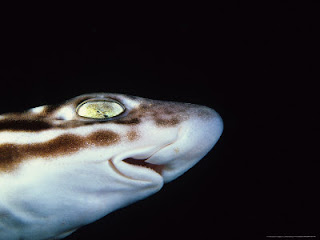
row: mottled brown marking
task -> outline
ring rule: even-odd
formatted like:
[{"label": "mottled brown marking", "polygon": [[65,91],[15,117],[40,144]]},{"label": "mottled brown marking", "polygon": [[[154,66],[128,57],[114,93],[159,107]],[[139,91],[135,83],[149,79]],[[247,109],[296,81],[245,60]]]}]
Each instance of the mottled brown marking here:
[{"label": "mottled brown marking", "polygon": [[158,126],[163,127],[172,127],[180,123],[188,118],[188,114],[186,112],[185,108],[189,106],[185,104],[169,103],[159,101],[149,100],[153,103],[143,103],[137,108],[130,111],[127,115],[120,119],[115,120],[114,122],[120,124],[126,124],[131,125],[138,124],[145,119],[147,120],[152,119]]},{"label": "mottled brown marking", "polygon": [[197,116],[200,118],[206,119],[207,118],[211,118],[212,116],[212,112],[209,108],[205,107],[201,107],[203,108],[199,108],[197,112]]},{"label": "mottled brown marking", "polygon": [[71,134],[65,134],[49,141],[43,143],[23,144],[4,144],[0,145],[0,169],[3,169],[7,171],[13,169],[22,161],[26,159],[30,159],[36,157],[51,157],[71,154],[76,152],[83,148],[86,148],[90,146],[106,146],[114,144],[120,140],[120,136],[112,131],[100,131],[93,133],[86,137],[83,137]]},{"label": "mottled brown marking", "polygon": [[138,137],[138,133],[135,131],[131,131],[127,134],[127,138],[131,141],[133,141],[137,139]]},{"label": "mottled brown marking", "polygon": [[171,115],[175,113],[173,110],[169,109],[165,109],[164,113],[168,115]]},{"label": "mottled brown marking", "polygon": [[147,110],[151,109],[153,105],[151,104],[142,104],[138,107],[143,110]]},{"label": "mottled brown marking", "polygon": [[[14,115],[8,115],[9,119],[0,120],[0,131],[17,131],[36,132],[51,129],[61,129],[74,128],[86,125],[97,124],[106,124],[111,123],[127,125],[137,125],[146,120],[153,120],[158,126],[165,127],[172,127],[187,119],[190,113],[184,113],[193,107],[191,104],[179,104],[172,102],[165,102],[153,100],[148,100],[142,101],[138,108],[126,110],[124,114],[113,119],[109,119],[106,121],[100,121],[87,119],[85,120],[76,117],[72,120],[56,119],[56,115],[59,110],[65,106],[70,106],[75,109],[82,102],[94,98],[103,99],[100,94],[96,96],[92,95],[85,95],[72,99],[61,105],[46,105],[41,113],[33,113],[27,112]],[[106,94],[103,98],[114,100],[121,103],[121,100],[114,96]],[[205,117],[206,113],[204,110],[203,112],[198,114]]]},{"label": "mottled brown marking", "polygon": [[177,117],[173,117],[173,118],[166,119],[160,118],[155,118],[155,121],[158,126],[162,126],[163,127],[165,126],[172,127],[180,123],[180,121]]},{"label": "mottled brown marking", "polygon": [[120,140],[120,136],[117,134],[111,131],[97,131],[99,132],[95,132],[90,135],[89,136],[87,142],[94,145],[101,146],[110,145],[115,143],[119,141]]}]

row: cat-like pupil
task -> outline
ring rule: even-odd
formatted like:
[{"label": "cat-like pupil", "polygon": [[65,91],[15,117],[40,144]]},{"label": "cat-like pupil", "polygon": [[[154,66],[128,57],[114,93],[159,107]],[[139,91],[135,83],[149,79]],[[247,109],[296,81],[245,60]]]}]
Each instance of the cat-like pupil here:
[{"label": "cat-like pupil", "polygon": [[110,117],[108,115],[104,113],[99,110],[97,110],[97,113],[101,114],[106,118]]}]

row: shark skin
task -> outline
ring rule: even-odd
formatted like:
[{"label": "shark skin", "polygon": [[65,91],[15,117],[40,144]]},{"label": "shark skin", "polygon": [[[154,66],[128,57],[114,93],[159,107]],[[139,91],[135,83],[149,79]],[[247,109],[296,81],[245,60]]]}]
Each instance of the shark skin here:
[{"label": "shark skin", "polygon": [[164,184],[177,178],[191,168],[209,152],[221,136],[223,129],[223,122],[219,114],[211,108],[193,104],[154,100],[128,95],[108,93],[93,93],[75,97],[61,104],[40,106],[21,113],[0,114],[0,239],[13,240],[29,240],[62,239],[83,226],[91,223],[118,209],[145,198],[159,191]]}]

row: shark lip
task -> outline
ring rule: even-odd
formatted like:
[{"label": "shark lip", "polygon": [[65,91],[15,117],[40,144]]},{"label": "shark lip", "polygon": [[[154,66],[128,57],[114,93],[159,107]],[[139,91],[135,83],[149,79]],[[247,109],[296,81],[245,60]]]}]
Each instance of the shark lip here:
[{"label": "shark lip", "polygon": [[133,151],[125,152],[117,156],[112,158],[108,161],[110,166],[115,172],[124,177],[128,179],[142,181],[153,182],[158,183],[163,181],[163,177],[169,165],[169,161],[163,157],[162,151],[174,143],[176,139],[169,141],[157,146],[150,146],[137,149]]},{"label": "shark lip", "polygon": [[149,158],[144,159],[140,159],[130,158],[132,157],[122,160],[125,162],[129,164],[141,167],[145,167],[153,170],[159,174],[161,175],[163,170],[165,166],[162,164],[155,164],[146,162]]}]

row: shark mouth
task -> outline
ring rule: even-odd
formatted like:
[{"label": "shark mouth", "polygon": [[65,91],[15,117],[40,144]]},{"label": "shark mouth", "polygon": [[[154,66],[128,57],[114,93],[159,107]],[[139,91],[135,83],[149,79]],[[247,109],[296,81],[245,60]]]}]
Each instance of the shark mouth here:
[{"label": "shark mouth", "polygon": [[163,165],[154,164],[146,162],[148,159],[149,158],[143,159],[127,158],[123,160],[123,161],[129,164],[141,167],[145,167],[153,170],[159,174],[162,175],[162,172],[165,166]]},{"label": "shark mouth", "polygon": [[122,176],[128,179],[140,181],[155,182],[159,182],[164,180],[164,176],[168,170],[171,170],[170,164],[171,158],[168,159],[168,153],[163,154],[164,149],[167,149],[168,146],[174,143],[174,141],[170,141],[160,146],[153,146],[128,152],[123,153],[113,158],[109,159],[109,164],[112,169],[117,173]]}]

